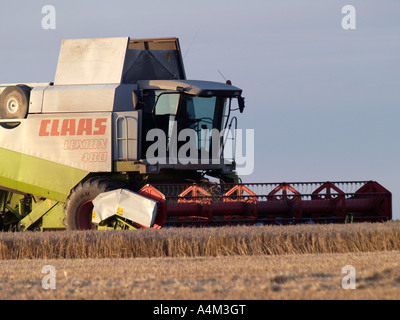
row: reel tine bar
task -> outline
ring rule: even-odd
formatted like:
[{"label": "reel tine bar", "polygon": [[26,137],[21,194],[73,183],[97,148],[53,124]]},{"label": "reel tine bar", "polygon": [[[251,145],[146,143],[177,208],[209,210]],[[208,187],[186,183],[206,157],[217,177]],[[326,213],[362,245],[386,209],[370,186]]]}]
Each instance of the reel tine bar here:
[{"label": "reel tine bar", "polygon": [[350,216],[352,220],[373,222],[392,220],[392,210],[391,193],[376,182],[355,182],[328,182],[318,183],[314,182],[284,183],[208,184],[164,185],[147,186],[162,202],[161,216],[159,223],[178,220],[208,222],[228,223],[230,220],[245,224],[252,224],[256,222],[281,224],[305,222],[312,223],[346,222]]}]

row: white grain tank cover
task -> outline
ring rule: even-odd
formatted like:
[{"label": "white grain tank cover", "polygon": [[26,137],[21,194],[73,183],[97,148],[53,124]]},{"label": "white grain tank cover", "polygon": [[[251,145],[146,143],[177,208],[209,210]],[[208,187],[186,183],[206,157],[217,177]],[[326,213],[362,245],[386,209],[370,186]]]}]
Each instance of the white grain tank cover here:
[{"label": "white grain tank cover", "polygon": [[106,84],[120,84],[122,76],[129,39],[128,37],[120,37],[117,38],[72,39],[63,40],[60,52],[54,85],[83,85]]},{"label": "white grain tank cover", "polygon": [[129,190],[125,189],[118,189],[116,190],[102,193],[93,200],[93,207],[92,223],[97,224],[115,215],[119,216],[146,227],[151,228],[155,221],[157,213],[157,202]]}]

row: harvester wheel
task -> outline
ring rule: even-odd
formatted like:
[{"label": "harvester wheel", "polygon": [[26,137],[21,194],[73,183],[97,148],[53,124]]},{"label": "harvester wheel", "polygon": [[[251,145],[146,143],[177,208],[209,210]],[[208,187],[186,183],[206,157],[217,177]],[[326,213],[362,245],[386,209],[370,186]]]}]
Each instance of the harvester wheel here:
[{"label": "harvester wheel", "polygon": [[64,219],[64,224],[68,230],[89,230],[94,228],[92,221],[92,214],[93,206],[92,202],[99,194],[117,189],[123,187],[121,182],[101,177],[94,177],[78,184],[71,192],[66,202],[64,209],[65,218]]},{"label": "harvester wheel", "polygon": [[29,104],[30,98],[30,94],[31,88],[25,85],[18,85],[16,86],[9,86],[1,93],[0,98],[0,119],[22,119],[26,117],[28,113]]}]

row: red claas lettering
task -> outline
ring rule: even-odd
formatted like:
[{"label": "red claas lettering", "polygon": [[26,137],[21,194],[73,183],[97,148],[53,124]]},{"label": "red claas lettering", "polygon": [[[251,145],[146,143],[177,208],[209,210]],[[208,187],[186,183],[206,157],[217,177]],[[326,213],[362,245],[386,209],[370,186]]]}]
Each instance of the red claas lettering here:
[{"label": "red claas lettering", "polygon": [[103,118],[93,119],[88,118],[86,119],[45,119],[41,121],[39,132],[39,136],[45,137],[46,136],[80,136],[103,135],[106,133],[107,125],[107,118]]}]

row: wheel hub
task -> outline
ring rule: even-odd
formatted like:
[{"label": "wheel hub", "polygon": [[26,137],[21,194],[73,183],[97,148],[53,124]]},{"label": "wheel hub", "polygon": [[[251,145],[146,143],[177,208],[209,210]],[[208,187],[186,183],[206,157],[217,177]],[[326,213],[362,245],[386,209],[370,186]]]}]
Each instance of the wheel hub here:
[{"label": "wheel hub", "polygon": [[14,98],[12,98],[8,100],[7,105],[7,109],[9,113],[13,114],[17,113],[18,109],[19,109],[19,105],[17,100]]}]

